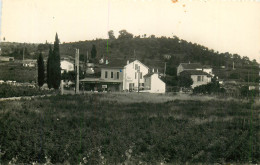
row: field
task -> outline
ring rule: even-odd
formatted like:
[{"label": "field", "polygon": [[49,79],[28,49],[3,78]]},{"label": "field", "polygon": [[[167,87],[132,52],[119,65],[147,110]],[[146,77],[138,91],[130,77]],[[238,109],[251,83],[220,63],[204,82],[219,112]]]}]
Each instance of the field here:
[{"label": "field", "polygon": [[30,163],[34,162],[45,163],[80,164],[128,164],[182,164],[186,163],[190,164],[199,163],[207,164],[218,163],[233,163],[237,164],[254,163],[260,163],[260,147],[259,134],[260,102],[249,102],[245,100],[224,99],[209,97],[169,95],[144,94],[130,93],[132,94],[108,93],[106,94],[94,94],[76,95],[54,96],[29,100],[11,101],[0,102],[0,159],[3,164],[10,162],[15,164],[20,163]]},{"label": "field", "polygon": [[10,80],[20,82],[30,82],[34,81],[35,82],[37,78],[37,71],[35,67],[31,68],[27,67],[23,67],[22,64],[23,63],[15,62],[3,62],[5,63],[0,63],[0,80],[4,80],[5,81]]}]

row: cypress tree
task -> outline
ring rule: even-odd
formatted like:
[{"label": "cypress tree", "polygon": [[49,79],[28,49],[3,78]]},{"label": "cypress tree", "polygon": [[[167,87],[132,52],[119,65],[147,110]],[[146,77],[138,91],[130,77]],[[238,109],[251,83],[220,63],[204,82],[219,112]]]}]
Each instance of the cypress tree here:
[{"label": "cypress tree", "polygon": [[53,72],[52,70],[53,74],[52,84],[54,88],[54,89],[58,89],[60,85],[61,77],[61,73],[60,60],[59,43],[58,34],[56,33],[54,45],[53,54]]},{"label": "cypress tree", "polygon": [[96,58],[97,50],[96,51],[96,46],[94,45],[92,45],[91,54],[91,58],[94,59]]},{"label": "cypress tree", "polygon": [[47,80],[48,88],[51,89],[53,87],[52,82],[52,67],[53,63],[52,65],[53,61],[52,63],[53,60],[52,49],[50,44],[49,49],[49,53],[47,63]]},{"label": "cypress tree", "polygon": [[38,59],[37,58],[38,70],[38,83],[39,87],[43,86],[45,77],[44,72],[44,63],[42,55],[42,53],[40,53]]}]

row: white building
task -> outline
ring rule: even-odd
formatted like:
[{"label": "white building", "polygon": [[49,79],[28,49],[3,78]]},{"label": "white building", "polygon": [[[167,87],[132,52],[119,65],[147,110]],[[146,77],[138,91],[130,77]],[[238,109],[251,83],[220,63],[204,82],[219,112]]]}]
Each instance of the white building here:
[{"label": "white building", "polygon": [[70,71],[74,71],[74,64],[73,63],[66,60],[62,60],[61,63],[61,73],[64,73],[64,71],[69,72]]},{"label": "white building", "polygon": [[153,73],[148,73],[148,74],[144,76],[145,81],[144,85],[146,90],[151,93],[165,93],[166,87],[165,83],[159,78],[159,74],[157,73],[151,72]]},{"label": "white building", "polygon": [[180,63],[180,64],[177,68],[177,74],[178,76],[182,74],[188,74],[191,78],[193,81],[193,85],[192,83],[191,87],[194,88],[198,86],[207,84],[211,82],[212,77],[214,77],[214,75],[212,71],[212,68],[208,66],[202,66],[201,64],[197,63]]},{"label": "white building", "polygon": [[161,80],[160,79],[158,73],[149,73],[149,68],[138,60],[135,60],[131,62],[128,61],[125,63],[121,61],[112,61],[108,63],[103,65],[101,68],[101,77],[99,78],[86,78],[81,80],[81,82],[89,84],[89,86],[95,86],[95,88],[106,88],[102,90],[115,91],[139,91],[137,90],[142,91],[153,93],[165,93],[165,83]]},{"label": "white building", "polygon": [[124,66],[123,71],[123,90],[138,90],[138,87],[144,87],[144,80],[143,76],[147,74],[148,74],[149,68],[145,65],[140,62],[141,61],[136,60],[132,62],[127,61],[127,65]]}]

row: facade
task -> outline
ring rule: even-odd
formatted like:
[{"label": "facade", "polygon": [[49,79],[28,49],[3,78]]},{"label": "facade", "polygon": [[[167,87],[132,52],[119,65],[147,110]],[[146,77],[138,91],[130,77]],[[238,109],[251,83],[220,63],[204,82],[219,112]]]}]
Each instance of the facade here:
[{"label": "facade", "polygon": [[61,73],[64,73],[64,71],[69,72],[70,71],[74,71],[74,64],[73,63],[66,60],[63,60],[60,62],[61,66]]},{"label": "facade", "polygon": [[212,68],[208,66],[202,66],[201,64],[197,63],[181,63],[177,68],[177,74],[178,76],[182,74],[180,73],[186,73],[191,76],[192,81],[193,79],[193,85],[192,83],[191,87],[194,88],[198,86],[207,84],[211,82],[211,78],[215,76],[214,75],[212,71]]},{"label": "facade", "polygon": [[26,67],[36,67],[37,61],[38,60],[28,59],[27,60],[23,60],[22,63],[23,66]]},{"label": "facade", "polygon": [[159,74],[157,73],[148,73],[148,74],[144,76],[144,81],[145,79],[144,85],[144,89],[151,93],[165,93],[166,87],[165,83],[159,78]]},{"label": "facade", "polygon": [[139,90],[141,88],[144,88],[144,80],[143,76],[147,74],[148,74],[149,68],[140,62],[141,61],[136,60],[130,63],[127,60],[127,64],[128,65],[124,66],[123,73],[123,90],[137,91],[139,86]]},{"label": "facade", "polygon": [[[136,59],[132,62],[127,61],[126,63],[120,62],[106,62],[101,68],[101,77],[99,78],[86,78],[81,80],[82,83],[89,84],[89,88],[91,85],[97,89],[101,89],[101,91],[137,91],[146,90],[147,92],[156,93],[164,93],[165,91],[165,83],[160,80],[158,74],[148,74],[149,72],[149,68]],[[147,84],[146,82],[147,88],[145,85],[145,76],[147,79]]]}]

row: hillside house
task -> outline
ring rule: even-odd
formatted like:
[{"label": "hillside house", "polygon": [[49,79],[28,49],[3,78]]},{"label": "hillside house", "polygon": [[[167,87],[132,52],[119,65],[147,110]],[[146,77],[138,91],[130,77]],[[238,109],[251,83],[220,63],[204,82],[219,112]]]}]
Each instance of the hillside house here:
[{"label": "hillside house", "polygon": [[200,70],[187,70],[189,71],[184,71],[180,73],[180,75],[182,74],[186,74],[190,75],[190,76],[193,81],[193,85],[192,83],[191,87],[194,88],[198,86],[207,84],[211,82],[212,76],[209,74]]},{"label": "hillside house", "polygon": [[[149,68],[138,60],[135,60],[131,62],[129,60],[125,63],[121,61],[116,61],[108,62],[102,66],[101,67],[101,77],[99,78],[86,78],[81,80],[81,82],[90,84],[91,83],[92,83],[92,87],[98,88],[102,88],[102,90],[107,91],[136,91],[141,90],[153,93],[164,93],[165,91],[165,83],[160,80],[159,82],[158,78],[159,80],[158,74],[153,74],[149,75]],[[148,80],[149,79],[145,85],[145,76]],[[155,86],[157,83],[157,87]]]},{"label": "hillside house", "polygon": [[61,60],[60,65],[61,63],[61,73],[64,73],[64,71],[69,72],[70,71],[74,71],[74,64],[73,63],[68,61],[69,60]]},{"label": "hillside house", "polygon": [[215,76],[214,75],[212,71],[212,68],[208,66],[202,66],[201,64],[197,63],[180,63],[180,64],[177,68],[177,74],[178,76],[182,74],[180,73],[185,73],[191,76],[193,83],[191,87],[194,88],[197,86],[204,85],[211,82],[211,78]]},{"label": "hillside house", "polygon": [[22,63],[23,66],[26,67],[36,67],[37,61],[38,60],[28,59],[27,60],[23,60]]}]

